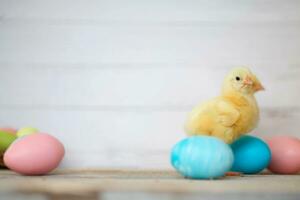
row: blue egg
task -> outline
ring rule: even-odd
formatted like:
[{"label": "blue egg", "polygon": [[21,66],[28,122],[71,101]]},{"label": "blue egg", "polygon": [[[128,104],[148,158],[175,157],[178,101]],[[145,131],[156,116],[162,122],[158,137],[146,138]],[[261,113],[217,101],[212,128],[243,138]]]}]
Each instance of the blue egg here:
[{"label": "blue egg", "polygon": [[181,174],[186,177],[196,179],[210,179],[220,177],[224,175],[232,166],[234,158],[232,151],[229,145],[225,144],[222,140],[214,137],[204,136],[194,136],[182,140],[175,145],[172,150],[171,155],[171,163],[176,170]]},{"label": "blue egg", "polygon": [[271,152],[267,144],[262,140],[256,137],[250,136],[243,136],[230,145],[233,151],[234,155],[234,163],[232,169],[232,171],[243,172],[241,173],[250,174],[255,174],[260,172],[268,166],[271,158]]}]

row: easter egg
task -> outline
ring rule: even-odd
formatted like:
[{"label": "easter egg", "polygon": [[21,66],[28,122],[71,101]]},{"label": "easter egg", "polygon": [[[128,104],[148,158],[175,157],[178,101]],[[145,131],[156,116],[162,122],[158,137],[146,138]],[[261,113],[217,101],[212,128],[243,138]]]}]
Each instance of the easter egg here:
[{"label": "easter egg", "polygon": [[205,136],[194,136],[182,140],[176,144],[173,148],[171,152],[171,163],[176,170],[185,177],[195,179],[210,179],[219,177],[224,176],[227,171],[231,168],[233,161],[233,154],[231,148],[221,140],[217,138],[213,137]]},{"label": "easter egg", "polygon": [[231,145],[234,155],[234,161],[233,165],[232,170],[233,171],[241,172],[247,174],[255,174],[260,172],[267,167],[270,161],[271,157],[271,152],[267,144],[262,140],[256,137],[255,137],[247,135],[241,137],[233,143]]},{"label": "easter egg", "polygon": [[33,134],[39,132],[39,130],[35,128],[31,127],[23,127],[25,128],[21,128],[19,131],[18,129],[17,136],[20,137],[27,135]]},{"label": "easter egg", "polygon": [[272,156],[270,164],[268,167],[269,170],[274,173],[285,174],[294,174],[300,172],[300,139],[296,138],[297,137],[285,136],[275,136],[266,140],[271,150],[272,154]]},{"label": "easter egg", "polygon": [[13,143],[7,150],[4,155],[4,161],[6,166],[12,170],[21,174],[28,175],[40,175],[45,174],[51,171],[57,167],[63,158],[64,154],[64,147],[61,142],[54,137],[50,135],[42,133],[37,134],[33,134],[20,138]]},{"label": "easter egg", "polygon": [[1,131],[15,135],[16,135],[17,131],[17,129],[9,127],[1,127],[0,130]]},{"label": "easter egg", "polygon": [[8,132],[4,131],[0,131],[0,153],[1,153],[5,152],[8,147],[14,142],[14,139],[15,141],[17,137],[14,135]]}]

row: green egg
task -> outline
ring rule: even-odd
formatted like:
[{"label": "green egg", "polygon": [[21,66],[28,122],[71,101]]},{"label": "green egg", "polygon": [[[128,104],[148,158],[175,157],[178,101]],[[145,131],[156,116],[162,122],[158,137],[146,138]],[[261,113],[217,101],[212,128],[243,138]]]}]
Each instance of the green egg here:
[{"label": "green egg", "polygon": [[0,153],[4,153],[6,150],[15,139],[17,139],[17,136],[14,135],[10,133],[8,133],[4,131],[0,131]]},{"label": "green egg", "polygon": [[34,134],[38,132],[39,132],[39,130],[35,128],[31,127],[23,127],[25,128],[21,128],[17,133],[17,137],[21,137],[27,135]]}]

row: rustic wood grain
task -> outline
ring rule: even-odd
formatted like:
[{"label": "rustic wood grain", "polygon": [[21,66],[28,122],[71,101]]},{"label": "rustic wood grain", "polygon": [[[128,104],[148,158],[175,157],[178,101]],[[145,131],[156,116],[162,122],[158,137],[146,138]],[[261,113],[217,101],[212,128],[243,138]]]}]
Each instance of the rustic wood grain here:
[{"label": "rustic wood grain", "polygon": [[[0,69],[0,91],[6,91],[0,101],[0,105],[1,109],[7,109],[11,108],[22,109],[22,107],[46,109],[66,109],[71,110],[82,109],[102,110],[123,109],[132,110],[149,106],[149,110],[153,109],[160,110],[167,109],[171,110],[182,109],[188,110],[198,103],[214,97],[220,93],[222,82],[225,76],[235,65],[221,67],[211,64],[192,67],[186,67],[183,65],[179,67],[174,66],[166,67],[161,66],[148,68],[141,64],[139,68],[114,68],[109,66],[105,68],[95,68],[84,66],[80,68],[59,66],[45,67],[41,64],[40,67],[15,67],[3,65]],[[252,70],[259,78],[266,89],[266,92],[261,92],[256,95],[260,106],[265,107],[277,108],[284,107],[299,107],[298,99],[300,98],[299,90],[300,84],[298,77],[300,70],[298,66],[278,64],[274,65],[272,63],[253,66],[249,66]],[[269,67],[275,67],[274,71]]]},{"label": "rustic wood grain", "polygon": [[26,0],[22,1],[14,0],[1,0],[0,9],[0,13],[3,18],[36,19],[55,19],[60,22],[63,18],[67,21],[77,20],[88,21],[92,23],[96,20],[101,21],[105,20],[110,21],[120,20],[123,21],[177,21],[186,22],[207,20],[208,21],[252,21],[259,22],[263,21],[286,20],[293,20],[300,19],[299,9],[300,5],[298,0],[248,0],[239,2],[232,0],[225,1],[219,0],[196,0],[175,1],[170,0],[150,1],[128,0],[124,1],[120,0],[91,0],[87,3],[83,0],[60,0],[46,1],[42,2],[37,0]]},{"label": "rustic wood grain", "polygon": [[194,63],[200,60],[205,60],[213,62],[217,60],[226,65],[226,60],[239,60],[243,64],[247,64],[252,61],[262,60],[275,61],[295,62],[299,60],[298,53],[300,44],[299,33],[299,23],[285,25],[280,23],[275,25],[271,22],[266,24],[243,25],[219,24],[214,25],[210,23],[197,26],[157,26],[104,26],[100,25],[94,26],[73,24],[69,25],[36,23],[26,23],[21,21],[18,23],[12,23],[9,21],[2,21],[0,29],[0,36],[1,40],[0,53],[0,61],[5,62],[45,62],[49,63],[53,62],[68,63],[111,63],[142,63],[157,62],[161,63],[178,62],[190,62]]},{"label": "rustic wood grain", "polygon": [[184,196],[185,195],[196,194],[200,197],[203,195],[230,195],[234,194],[239,195],[261,195],[261,197],[269,195],[276,196],[277,195],[286,194],[286,197],[294,197],[300,194],[300,175],[274,175],[267,173],[256,175],[248,175],[240,177],[226,177],[215,180],[193,180],[185,179],[173,171],[165,170],[153,170],[95,169],[86,169],[82,170],[74,169],[67,169],[63,170],[58,170],[46,176],[21,176],[9,171],[4,170],[0,171],[0,193],[4,191],[8,191],[26,194],[45,194],[49,196],[53,199],[68,198],[87,198],[96,199],[98,193],[113,192],[117,193],[136,192],[166,194],[171,194],[175,193]]}]

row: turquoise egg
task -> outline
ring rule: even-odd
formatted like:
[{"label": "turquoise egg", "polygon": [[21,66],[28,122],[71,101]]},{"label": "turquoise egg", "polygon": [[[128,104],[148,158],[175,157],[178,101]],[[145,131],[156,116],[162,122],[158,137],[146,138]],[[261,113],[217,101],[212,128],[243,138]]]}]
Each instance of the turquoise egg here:
[{"label": "turquoise egg", "polygon": [[197,179],[210,179],[220,177],[224,175],[232,166],[234,160],[232,151],[229,145],[225,144],[222,140],[214,137],[204,136],[194,136],[182,140],[176,144],[173,148],[171,152],[171,164],[179,173],[188,178]]},{"label": "turquoise egg", "polygon": [[248,136],[243,136],[230,145],[234,154],[234,163],[232,169],[232,171],[241,172],[247,174],[255,174],[260,172],[268,166],[271,159],[271,152],[267,144],[262,140],[256,137],[251,136],[247,135]]}]

